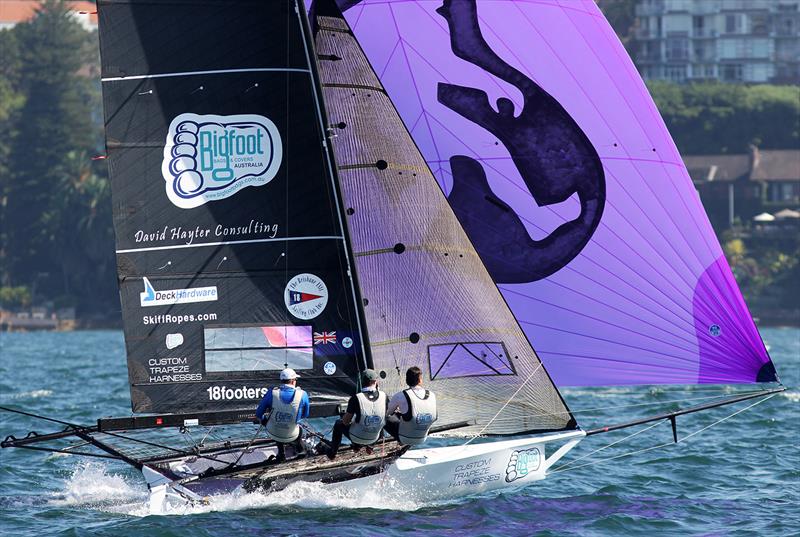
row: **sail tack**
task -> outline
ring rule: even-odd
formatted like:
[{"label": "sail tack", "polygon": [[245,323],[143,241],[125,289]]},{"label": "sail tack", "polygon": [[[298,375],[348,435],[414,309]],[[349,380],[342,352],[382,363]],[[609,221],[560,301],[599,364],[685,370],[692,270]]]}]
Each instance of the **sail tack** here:
[{"label": "sail tack", "polygon": [[356,263],[375,368],[382,377],[382,388],[392,392],[405,388],[405,371],[410,366],[420,366],[424,372],[424,384],[436,393],[441,421],[445,423],[473,418],[486,435],[575,428],[574,420],[484,266],[347,25],[330,4],[316,4],[316,46],[320,67],[320,77],[330,122],[337,136],[332,140]]},{"label": "sail tack", "polygon": [[108,158],[112,187],[120,289],[133,409],[137,412],[177,412],[253,408],[268,388],[278,383],[278,371],[287,365],[297,370],[315,402],[343,399],[355,389],[354,379],[367,362],[359,322],[357,294],[350,275],[336,192],[329,169],[309,59],[308,45],[294,1],[99,1],[103,89]]},{"label": "sail tack", "polygon": [[339,0],[354,33],[473,244],[522,327],[558,385],[594,385],[664,383],[740,383],[777,380],[774,369],[677,150],[636,69],[615,34],[592,0],[493,1],[489,2],[438,0],[364,2]]}]

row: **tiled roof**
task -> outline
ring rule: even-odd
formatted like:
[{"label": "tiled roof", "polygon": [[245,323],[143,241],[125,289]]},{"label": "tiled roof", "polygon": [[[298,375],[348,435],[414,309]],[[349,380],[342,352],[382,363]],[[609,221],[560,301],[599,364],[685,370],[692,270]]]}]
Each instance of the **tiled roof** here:
[{"label": "tiled roof", "polygon": [[[0,27],[8,27],[18,23],[27,21],[34,16],[36,10],[39,6],[40,2],[28,0],[0,0]],[[80,11],[85,13],[80,17],[87,17],[91,26],[97,26],[97,14],[91,14],[97,11],[97,7],[95,3],[90,1],[68,1],[65,2],[77,15]]]},{"label": "tiled roof", "polygon": [[749,179],[755,181],[800,181],[800,150],[759,150],[751,155],[746,154],[730,155],[695,155],[685,156],[683,160],[693,180],[698,182],[715,181],[732,181]]}]

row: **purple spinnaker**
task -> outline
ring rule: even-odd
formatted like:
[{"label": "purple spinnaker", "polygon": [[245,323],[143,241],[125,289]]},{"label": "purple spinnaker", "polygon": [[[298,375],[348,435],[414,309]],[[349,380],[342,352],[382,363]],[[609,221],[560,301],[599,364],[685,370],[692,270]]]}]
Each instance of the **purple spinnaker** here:
[{"label": "purple spinnaker", "polygon": [[340,2],[355,34],[474,245],[533,346],[558,385],[741,383],[776,380],[774,369],[679,154],[645,86],[619,40],[592,0],[524,0],[487,2],[387,1]]}]

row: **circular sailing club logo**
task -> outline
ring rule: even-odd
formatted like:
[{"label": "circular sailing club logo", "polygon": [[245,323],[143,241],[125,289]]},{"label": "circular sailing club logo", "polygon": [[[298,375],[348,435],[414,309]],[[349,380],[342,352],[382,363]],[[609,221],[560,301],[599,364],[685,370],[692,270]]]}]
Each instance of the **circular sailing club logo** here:
[{"label": "circular sailing club logo", "polygon": [[326,375],[333,375],[336,371],[336,365],[333,361],[329,361],[324,364],[324,365],[323,369]]},{"label": "circular sailing club logo", "polygon": [[306,320],[314,318],[321,314],[327,305],[328,297],[328,292],[327,287],[320,277],[309,273],[303,273],[295,276],[286,285],[284,296],[287,309],[293,316],[299,319]]},{"label": "circular sailing club logo", "polygon": [[721,334],[721,327],[717,324],[712,324],[709,328],[709,334],[714,337],[719,337]]}]

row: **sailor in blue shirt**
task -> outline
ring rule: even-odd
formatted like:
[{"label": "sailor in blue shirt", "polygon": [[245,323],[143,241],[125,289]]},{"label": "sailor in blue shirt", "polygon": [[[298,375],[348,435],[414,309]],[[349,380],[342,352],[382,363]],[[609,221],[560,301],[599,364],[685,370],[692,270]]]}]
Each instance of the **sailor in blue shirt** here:
[{"label": "sailor in blue shirt", "polygon": [[292,368],[286,368],[280,372],[281,386],[272,388],[265,394],[256,411],[256,416],[266,428],[267,435],[277,443],[279,460],[285,460],[285,445],[290,443],[294,445],[295,454],[299,455],[304,453],[301,431],[299,424],[301,420],[307,418],[309,414],[310,406],[308,394],[296,385],[298,376]]}]

